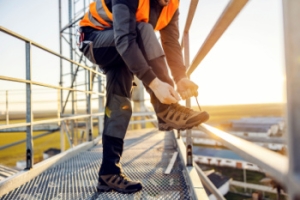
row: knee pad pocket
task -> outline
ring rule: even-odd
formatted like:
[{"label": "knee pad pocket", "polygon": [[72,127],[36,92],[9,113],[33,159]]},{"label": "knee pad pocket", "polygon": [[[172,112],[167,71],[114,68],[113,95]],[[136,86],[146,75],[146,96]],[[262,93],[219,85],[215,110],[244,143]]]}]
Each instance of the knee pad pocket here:
[{"label": "knee pad pocket", "polygon": [[132,114],[132,110],[131,103],[129,98],[113,94],[105,109],[106,120],[105,125],[107,129],[106,134],[109,136],[115,137],[123,139],[127,130],[128,125]]}]

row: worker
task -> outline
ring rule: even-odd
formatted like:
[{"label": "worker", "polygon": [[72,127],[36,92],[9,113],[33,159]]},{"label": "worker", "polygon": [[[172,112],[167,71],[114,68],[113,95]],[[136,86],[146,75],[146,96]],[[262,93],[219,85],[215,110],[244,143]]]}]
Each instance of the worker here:
[{"label": "worker", "polygon": [[[123,193],[133,193],[142,189],[142,184],[138,181],[134,181],[125,175],[122,169],[120,161],[123,151],[124,139],[132,113],[131,102],[131,95],[134,75],[142,81],[150,96],[152,104],[158,120],[159,130],[179,129],[183,130],[192,128],[207,120],[209,116],[207,112],[194,111],[179,104],[180,97],[184,99],[198,95],[198,86],[187,78],[185,65],[183,63],[181,48],[179,42],[179,30],[178,26],[179,12],[179,0],[96,0],[90,4],[89,9],[80,22],[80,43],[79,48],[90,61],[98,65],[106,75],[106,100],[103,135],[102,134],[103,154],[102,162],[99,172],[99,178],[97,188],[99,192],[114,190]],[[154,32],[159,31],[161,38],[161,46]],[[168,66],[172,75],[173,79],[169,77]],[[173,87],[176,82],[177,92]]]}]

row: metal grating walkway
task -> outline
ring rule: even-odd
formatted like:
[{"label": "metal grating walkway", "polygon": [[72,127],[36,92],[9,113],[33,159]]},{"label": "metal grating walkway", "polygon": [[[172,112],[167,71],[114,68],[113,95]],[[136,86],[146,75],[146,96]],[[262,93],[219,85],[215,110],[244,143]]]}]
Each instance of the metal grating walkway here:
[{"label": "metal grating walkway", "polygon": [[156,130],[142,129],[135,131],[129,131],[126,136],[123,156],[121,161],[125,173],[132,179],[141,181],[144,187],[142,191],[134,194],[121,194],[116,192],[102,193],[97,193],[96,189],[98,169],[101,163],[102,151],[102,146],[100,143],[88,151],[82,152],[70,159],[64,162],[50,168],[29,182],[5,195],[0,200],[10,200],[14,199],[23,200],[39,200],[50,199],[54,200],[67,199],[73,200],[86,199],[92,200],[113,199],[156,199],[168,199],[172,200],[183,199],[191,199],[190,192],[185,180],[183,172],[183,166],[178,156],[170,175],[164,175],[165,168],[166,169],[173,154],[176,150],[176,144],[174,134],[170,132],[160,132]]}]

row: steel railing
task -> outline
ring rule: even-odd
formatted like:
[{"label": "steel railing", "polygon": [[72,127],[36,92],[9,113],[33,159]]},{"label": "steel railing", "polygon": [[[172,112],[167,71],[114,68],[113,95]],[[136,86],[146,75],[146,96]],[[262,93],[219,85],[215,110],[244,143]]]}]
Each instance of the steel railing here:
[{"label": "steel railing", "polygon": [[[287,98],[286,103],[287,107],[288,145],[288,157],[279,154],[267,149],[261,147],[253,143],[227,133],[205,124],[200,125],[205,130],[224,145],[245,159],[259,166],[275,180],[287,189],[290,199],[300,199],[300,156],[299,158],[300,150],[299,144],[300,142],[300,125],[299,121],[300,115],[300,69],[299,65],[300,47],[300,28],[299,24],[300,14],[300,1],[291,0],[287,0],[283,2],[283,8],[285,43],[286,67],[286,83]],[[214,26],[197,53],[191,64],[189,61],[189,29],[199,0],[192,0],[190,5],[188,17],[185,26],[182,42],[182,48],[184,49],[185,61],[187,68],[187,74],[190,76],[199,65],[238,14],[249,0],[231,0]],[[187,131],[186,140],[187,165],[192,167],[193,161],[190,152],[192,152],[192,139],[191,131]],[[213,187],[208,187],[213,194],[219,199],[223,199]],[[211,185],[210,181],[202,179],[205,184]],[[187,100],[187,106],[190,106],[190,100]],[[200,167],[196,167],[198,171],[201,171]]]},{"label": "steel railing", "polygon": [[[33,41],[5,28],[0,26],[0,31],[12,36],[25,42],[26,68],[26,78],[24,79],[0,75],[0,80],[24,83],[26,86],[26,122],[22,123],[10,124],[0,126],[0,130],[11,128],[26,127],[26,168],[29,169],[33,167],[34,160],[33,159],[33,126],[41,124],[55,123],[62,124],[67,120],[83,119],[87,119],[87,123],[86,125],[88,134],[87,135],[87,141],[92,141],[92,130],[93,132],[92,122],[94,117],[103,116],[103,111],[96,113],[92,113],[90,106],[91,106],[91,95],[103,96],[106,94],[103,92],[94,92],[90,86],[87,90],[80,90],[73,87],[63,87],[59,86],[36,81],[32,80],[31,73],[32,67],[31,63],[32,59],[31,51],[32,45],[42,50],[68,62],[78,66],[85,70],[89,72],[89,77],[96,75],[100,77],[104,77],[104,75],[95,70],[91,68],[74,61],[59,54]],[[35,121],[33,120],[32,97],[32,85],[42,86],[48,88],[62,90],[76,91],[87,95],[87,114],[76,115],[65,117],[61,117],[45,120]],[[64,134],[61,128],[61,146],[62,152],[64,149]],[[89,78],[89,82],[86,84],[91,85],[91,78]]]}]

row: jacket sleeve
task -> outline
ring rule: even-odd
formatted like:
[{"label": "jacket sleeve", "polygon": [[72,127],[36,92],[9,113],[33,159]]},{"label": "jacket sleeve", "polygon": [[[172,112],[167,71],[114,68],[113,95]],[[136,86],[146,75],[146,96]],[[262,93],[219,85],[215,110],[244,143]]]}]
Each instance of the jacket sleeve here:
[{"label": "jacket sleeve", "polygon": [[135,16],[138,5],[139,0],[112,0],[113,25],[114,33],[115,43],[117,50],[129,68],[131,72],[135,74],[138,78],[144,82],[144,84],[149,85],[156,76],[148,64],[141,51],[136,41],[137,36],[136,27],[136,20]]},{"label": "jacket sleeve", "polygon": [[181,47],[179,43],[179,11],[177,10],[168,25],[160,31],[162,46],[164,50],[166,56],[167,62],[170,68],[173,78],[176,83],[181,79],[185,77],[187,77],[186,72],[186,68],[183,62]]}]

